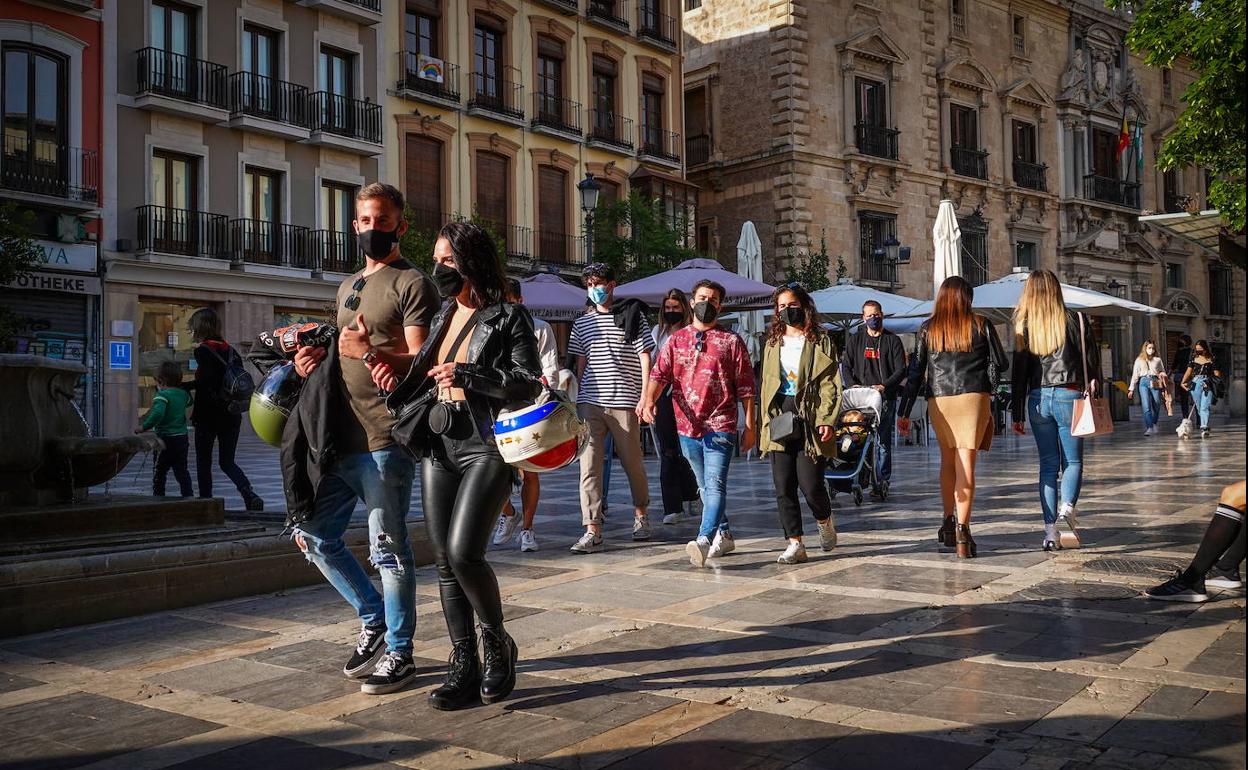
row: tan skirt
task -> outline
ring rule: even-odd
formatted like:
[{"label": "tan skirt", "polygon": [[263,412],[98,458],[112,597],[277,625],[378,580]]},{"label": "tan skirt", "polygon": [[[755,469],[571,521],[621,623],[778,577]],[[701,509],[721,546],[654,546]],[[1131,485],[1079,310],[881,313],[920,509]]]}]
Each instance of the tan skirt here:
[{"label": "tan skirt", "polygon": [[990,406],[990,395],[985,393],[969,393],[952,396],[935,397],[928,400],[928,415],[938,441],[943,446],[949,448],[965,448],[986,451],[990,449],[994,432]]}]

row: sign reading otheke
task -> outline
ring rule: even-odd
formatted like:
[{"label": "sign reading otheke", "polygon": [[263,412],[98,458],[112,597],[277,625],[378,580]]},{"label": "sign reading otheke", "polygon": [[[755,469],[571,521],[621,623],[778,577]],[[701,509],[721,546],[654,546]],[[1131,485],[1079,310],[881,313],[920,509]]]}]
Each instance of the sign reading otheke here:
[{"label": "sign reading otheke", "polygon": [[109,341],[109,368],[115,370],[130,370],[132,367],[132,343],[128,341]]}]

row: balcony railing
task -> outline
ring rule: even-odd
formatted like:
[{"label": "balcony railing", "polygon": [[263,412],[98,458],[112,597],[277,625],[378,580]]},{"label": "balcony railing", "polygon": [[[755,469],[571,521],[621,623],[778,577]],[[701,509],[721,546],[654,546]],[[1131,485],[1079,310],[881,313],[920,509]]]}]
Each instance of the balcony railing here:
[{"label": "balcony railing", "polygon": [[963,13],[951,13],[951,25],[953,34],[958,36],[967,37],[965,17]]},{"label": "balcony railing", "polygon": [[589,0],[585,12],[587,18],[593,21],[597,21],[627,32],[629,28],[626,0]]},{"label": "balcony railing", "polygon": [[382,110],[379,104],[355,99],[326,91],[319,91],[311,94],[309,98],[312,130],[380,144],[382,140]]},{"label": "balcony railing", "polygon": [[1015,55],[1022,57],[1026,56],[1026,45],[1025,38],[1020,35],[1013,35],[1013,51]]},{"label": "balcony railing", "polygon": [[24,135],[5,134],[3,138],[3,154],[0,158],[0,188],[9,190],[88,203],[98,202],[99,172],[98,155],[95,151],[72,147],[47,140],[32,139]]},{"label": "balcony railing", "polygon": [[449,62],[434,60],[414,52],[400,50],[399,55],[403,77],[398,88],[425,94],[458,103],[461,97],[459,82],[459,67]]},{"label": "balcony railing", "polygon": [[627,150],[633,150],[633,121],[615,112],[591,109],[588,139],[618,147]]},{"label": "balcony railing", "polygon": [[676,46],[677,21],[674,17],[661,13],[653,4],[653,0],[648,3],[644,3],[639,6],[637,37],[659,43],[664,47],[675,49]]},{"label": "balcony railing", "polygon": [[452,221],[452,216],[448,213],[436,210],[409,208],[408,213],[409,227],[416,231],[432,233],[436,233],[446,224]]},{"label": "balcony railing", "polygon": [[871,281],[884,282],[895,285],[897,276],[896,265],[885,258],[868,255],[861,259],[861,279]]},{"label": "balcony railing", "polygon": [[1140,205],[1139,193],[1140,187],[1139,183],[1121,180],[1089,174],[1084,177],[1084,198],[1109,203],[1130,208],[1138,209]]},{"label": "balcony railing", "polygon": [[575,14],[578,10],[578,0],[540,0],[544,3],[555,8],[560,11],[570,14]]},{"label": "balcony railing", "polygon": [[567,99],[544,93],[538,92],[533,94],[534,112],[531,124],[535,127],[545,127],[569,133],[581,134],[580,103]]},{"label": "balcony railing", "polygon": [[860,153],[867,155],[895,160],[898,158],[898,130],[865,123],[856,123],[855,128],[856,145]]},{"label": "balcony railing", "polygon": [[228,258],[228,219],[225,215],[154,205],[144,205],[137,208],[138,247],[140,251],[150,251],[189,256],[203,256],[215,258]]},{"label": "balcony railing", "polygon": [[680,135],[675,132],[667,131],[658,127],[643,125],[641,129],[641,141],[640,154],[678,163],[680,159],[679,151],[680,141]]},{"label": "balcony railing", "polygon": [[530,258],[532,251],[532,230],[526,227],[514,225],[509,225],[483,218],[480,224],[493,236],[502,240],[505,256],[511,258]]},{"label": "balcony railing", "polygon": [[960,175],[982,179],[987,179],[986,161],[988,156],[988,151],[955,146],[950,148],[951,162],[954,172]]},{"label": "balcony railing", "polygon": [[139,94],[155,94],[222,109],[227,108],[227,70],[225,66],[189,57],[157,48],[149,47],[137,51],[137,81]]},{"label": "balcony railing", "polygon": [[308,241],[309,228],[290,224],[254,219],[234,219],[229,222],[231,258],[236,262],[286,266],[309,269],[313,266]]},{"label": "balcony railing", "polygon": [[558,265],[578,265],[584,263],[584,254],[581,247],[582,239],[578,236],[549,231],[537,230],[535,234],[536,252],[533,256],[540,261],[552,263]]},{"label": "balcony railing", "polygon": [[1046,179],[1047,165],[1015,159],[1013,163],[1013,170],[1014,182],[1019,187],[1041,191],[1047,191],[1047,184]]},{"label": "balcony railing", "polygon": [[484,73],[477,72],[472,74],[470,95],[468,108],[476,108],[503,116],[522,120],[524,116],[522,100],[523,96],[523,85],[504,80]]},{"label": "balcony railing", "polygon": [[693,166],[703,164],[708,162],[711,154],[711,144],[710,137],[706,135],[687,137],[685,146],[688,165]]},{"label": "balcony railing", "polygon": [[363,256],[354,233],[325,229],[309,231],[308,241],[313,270],[319,272],[351,273],[363,266]]},{"label": "balcony railing", "polygon": [[307,87],[246,72],[239,72],[229,76],[229,105],[232,114],[253,116],[305,128],[309,125]]},{"label": "balcony railing", "polygon": [[381,0],[340,0],[343,2],[377,13],[381,13]]}]

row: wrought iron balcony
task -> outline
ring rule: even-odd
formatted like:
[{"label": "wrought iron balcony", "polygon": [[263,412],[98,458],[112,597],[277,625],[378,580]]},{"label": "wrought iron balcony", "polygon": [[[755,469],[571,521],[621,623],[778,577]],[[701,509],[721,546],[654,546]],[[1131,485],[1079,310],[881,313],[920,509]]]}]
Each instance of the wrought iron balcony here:
[{"label": "wrought iron balcony", "polygon": [[1084,198],[1136,209],[1140,208],[1140,183],[1127,181],[1091,174],[1084,176]]},{"label": "wrought iron balcony", "polygon": [[18,135],[5,133],[3,137],[3,153],[0,157],[0,189],[35,195],[54,197],[82,203],[98,203],[99,171],[98,155],[95,151],[72,147],[47,140],[34,139],[25,134]]},{"label": "wrought iron balcony", "polygon": [[319,91],[311,94],[309,98],[311,117],[311,129],[346,137],[379,144],[382,140],[382,110],[379,104],[352,98],[326,91]]},{"label": "wrought iron balcony", "polygon": [[256,219],[234,219],[229,222],[231,256],[233,261],[257,264],[276,265],[310,269],[313,265],[308,239],[309,228],[290,224]]},{"label": "wrought iron balcony", "polygon": [[877,256],[873,254],[869,254],[862,257],[861,264],[861,278],[865,280],[896,284],[897,280],[897,271],[896,264],[888,260],[883,256]]},{"label": "wrought iron balcony", "polygon": [[351,273],[363,266],[363,256],[354,233],[327,229],[320,229],[309,232],[308,240],[313,271],[320,272]]},{"label": "wrought iron balcony", "polygon": [[399,56],[403,78],[399,83],[399,89],[426,95],[439,99],[459,103],[461,96],[459,81],[459,66],[442,60],[432,59],[411,51],[399,51]]},{"label": "wrought iron balcony", "polygon": [[578,11],[578,0],[541,0],[539,1],[567,15],[575,15]]},{"label": "wrought iron balcony", "polygon": [[675,164],[680,163],[680,135],[675,132],[668,131],[658,127],[643,124],[641,128],[641,144],[639,155],[645,156]]},{"label": "wrought iron balcony", "polygon": [[688,165],[693,166],[703,164],[709,162],[711,151],[711,141],[709,136],[705,135],[687,137],[685,146]]},{"label": "wrought iron balcony", "polygon": [[950,150],[951,164],[955,173],[964,176],[982,179],[987,179],[987,158],[989,154],[988,151],[954,146]]},{"label": "wrought iron balcony", "polygon": [[630,25],[627,14],[627,5],[626,0],[588,0],[585,13],[588,20],[606,25],[627,33]]},{"label": "wrought iron balcony", "polygon": [[539,229],[535,232],[536,252],[533,256],[537,260],[558,265],[579,265],[584,263],[583,239],[578,236],[565,234],[560,232],[544,231]]},{"label": "wrought iron balcony", "polygon": [[630,152],[634,148],[633,131],[633,121],[615,112],[591,109],[589,132],[587,136],[587,141],[600,143]]},{"label": "wrought iron balcony", "polygon": [[229,259],[228,216],[148,204],[137,208],[138,250],[170,254]]},{"label": "wrought iron balcony", "polygon": [[532,126],[536,128],[543,127],[566,133],[581,135],[580,104],[570,99],[562,98],[549,94],[539,92],[533,94],[534,108],[534,115],[532,119]]},{"label": "wrought iron balcony", "polygon": [[637,38],[646,41],[656,44],[668,50],[675,51],[677,47],[678,22],[676,18],[662,13],[654,6],[654,0],[645,2],[639,6]]},{"label": "wrought iron balcony", "polygon": [[137,51],[137,75],[138,93],[162,96],[221,109],[227,109],[227,70],[225,66],[152,47]]},{"label": "wrought iron balcony", "polygon": [[1047,191],[1047,183],[1046,179],[1047,165],[1015,159],[1013,163],[1013,175],[1015,184],[1020,187],[1041,191]]},{"label": "wrought iron balcony", "polygon": [[303,86],[250,73],[240,72],[229,75],[229,106],[232,114],[252,116],[305,128],[309,127],[308,102],[308,89]]},{"label": "wrought iron balcony", "polygon": [[508,118],[523,120],[524,114],[522,101],[524,89],[522,85],[479,72],[474,72],[471,79],[471,89],[468,105],[470,109],[474,108]]},{"label": "wrought iron balcony", "polygon": [[856,145],[860,153],[867,155],[895,160],[898,158],[898,130],[865,123],[856,123],[855,128]]}]

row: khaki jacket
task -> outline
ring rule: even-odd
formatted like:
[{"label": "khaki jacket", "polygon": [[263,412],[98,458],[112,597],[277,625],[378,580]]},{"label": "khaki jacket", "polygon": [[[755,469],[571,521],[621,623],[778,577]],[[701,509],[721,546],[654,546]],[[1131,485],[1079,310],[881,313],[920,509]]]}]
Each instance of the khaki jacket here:
[{"label": "khaki jacket", "polygon": [[[837,454],[835,437],[825,443],[818,440],[817,426],[824,425],[834,426],[839,413],[842,381],[836,348],[829,334],[820,333],[816,343],[804,345],[799,367],[796,397],[799,415],[805,424],[806,434],[805,446],[807,454],[813,458],[833,458]],[[760,454],[783,449],[782,445],[772,442],[769,437],[770,420],[782,413],[784,397],[781,391],[780,345],[769,342],[764,346],[759,397],[761,417],[758,442]]]}]

